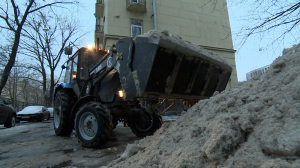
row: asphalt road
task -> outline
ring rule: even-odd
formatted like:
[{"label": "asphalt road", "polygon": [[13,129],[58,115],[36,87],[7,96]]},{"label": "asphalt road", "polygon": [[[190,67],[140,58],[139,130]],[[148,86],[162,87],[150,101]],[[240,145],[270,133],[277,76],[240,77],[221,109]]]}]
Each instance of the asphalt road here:
[{"label": "asphalt road", "polygon": [[113,160],[118,158],[126,148],[126,145],[140,139],[138,138],[132,133],[130,128],[126,128],[119,124],[112,134],[109,142],[104,146],[97,149],[83,148],[78,142],[73,132],[70,137],[60,137],[55,135],[53,128],[52,120],[41,123],[22,122],[11,128],[6,128],[2,125],[0,125],[0,168],[18,167],[23,168],[29,167],[32,168],[57,168],[70,166],[73,167],[98,167],[105,166]]}]

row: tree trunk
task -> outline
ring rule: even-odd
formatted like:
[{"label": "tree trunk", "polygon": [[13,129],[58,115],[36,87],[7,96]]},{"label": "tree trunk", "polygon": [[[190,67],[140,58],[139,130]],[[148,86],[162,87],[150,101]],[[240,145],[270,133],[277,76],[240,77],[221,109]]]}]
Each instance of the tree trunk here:
[{"label": "tree trunk", "polygon": [[1,94],[3,89],[6,84],[7,81],[10,74],[10,72],[15,62],[15,60],[17,53],[18,48],[20,40],[20,37],[22,26],[18,26],[17,32],[15,34],[15,38],[11,53],[7,64],[4,69],[3,74],[0,81],[0,96]]},{"label": "tree trunk", "polygon": [[52,106],[53,106],[52,103],[54,91],[55,83],[54,79],[55,81],[54,76],[54,70],[52,70],[51,73],[51,79],[49,80],[51,80],[49,92],[49,98],[50,102],[49,105]]},{"label": "tree trunk", "polygon": [[47,87],[47,81],[46,72],[44,68],[43,63],[41,63],[42,70],[43,82],[43,90],[44,104],[45,105],[47,106],[48,102]]}]

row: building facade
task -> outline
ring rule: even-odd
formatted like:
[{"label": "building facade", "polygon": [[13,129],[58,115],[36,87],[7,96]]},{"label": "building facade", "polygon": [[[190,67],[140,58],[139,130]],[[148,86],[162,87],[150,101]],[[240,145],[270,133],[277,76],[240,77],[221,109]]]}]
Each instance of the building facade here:
[{"label": "building facade", "polygon": [[247,73],[246,76],[246,80],[248,81],[252,80],[255,76],[260,76],[266,73],[266,72],[270,67],[270,65],[269,65],[259,68]]},{"label": "building facade", "polygon": [[137,35],[145,33],[156,28],[159,30],[167,29],[172,34],[179,34],[182,38],[182,39],[201,46],[206,49],[213,51],[226,59],[233,69],[230,81],[227,88],[233,87],[237,81],[237,74],[235,62],[235,50],[233,49],[233,45],[227,7],[226,0],[218,0],[216,3],[209,0],[96,0],[95,9],[96,24],[95,33],[95,46],[104,49],[109,49],[119,38],[128,37],[134,37]]}]

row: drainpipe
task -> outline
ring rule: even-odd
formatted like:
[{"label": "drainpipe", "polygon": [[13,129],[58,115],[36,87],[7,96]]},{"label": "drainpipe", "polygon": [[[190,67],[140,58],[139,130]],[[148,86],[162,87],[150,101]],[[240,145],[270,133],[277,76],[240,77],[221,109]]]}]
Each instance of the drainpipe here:
[{"label": "drainpipe", "polygon": [[153,11],[154,25],[154,30],[157,30],[156,19],[156,13],[155,0],[153,0]]}]

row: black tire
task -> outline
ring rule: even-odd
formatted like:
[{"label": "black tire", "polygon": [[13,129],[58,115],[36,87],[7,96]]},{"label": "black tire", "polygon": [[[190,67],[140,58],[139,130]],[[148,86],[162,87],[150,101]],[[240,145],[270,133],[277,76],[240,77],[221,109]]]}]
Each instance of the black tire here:
[{"label": "black tire", "polygon": [[80,108],[76,115],[75,124],[75,130],[77,137],[79,141],[82,145],[84,147],[94,148],[105,145],[107,142],[110,136],[112,129],[112,117],[111,115],[105,108],[101,103],[93,101],[85,104]]},{"label": "black tire", "polygon": [[6,129],[7,128],[14,127],[16,123],[16,116],[14,114],[10,114],[12,115],[9,117],[8,123],[5,124]]},{"label": "black tire", "polygon": [[46,120],[48,120],[49,122],[50,118],[50,114],[49,114]]},{"label": "black tire", "polygon": [[[140,111],[142,112],[137,112],[132,114],[129,119],[130,121],[130,123],[129,124],[132,131],[137,137],[144,137],[149,136],[154,134],[156,130],[158,130],[162,125],[162,120],[161,116],[156,114],[157,113],[151,113],[144,111]],[[141,115],[143,115],[144,120],[141,120]]]},{"label": "black tire", "polygon": [[42,114],[41,113],[40,120],[38,121],[43,122],[44,120],[44,115]]},{"label": "black tire", "polygon": [[112,121],[113,127],[114,130],[118,124],[118,119],[114,119],[114,117]]},{"label": "black tire", "polygon": [[56,93],[56,94],[54,102],[53,118],[53,122],[54,128],[56,135],[61,136],[68,136],[72,133],[74,126],[74,121],[70,122],[71,118],[71,110],[73,106],[75,100],[73,95],[64,90],[61,90]]}]

